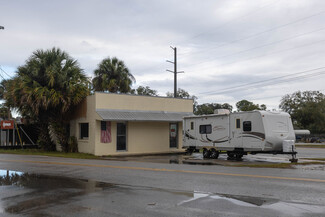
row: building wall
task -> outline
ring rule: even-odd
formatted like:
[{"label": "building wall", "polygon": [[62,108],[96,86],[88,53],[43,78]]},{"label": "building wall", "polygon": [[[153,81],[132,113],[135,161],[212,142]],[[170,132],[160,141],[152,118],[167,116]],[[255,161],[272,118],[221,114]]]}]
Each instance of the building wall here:
[{"label": "building wall", "polygon": [[[95,99],[96,99],[94,95],[90,95],[92,96],[89,96],[81,103],[80,108],[82,108],[82,111],[78,110],[75,114],[74,120],[70,122],[70,135],[76,137],[78,142],[78,148],[79,152],[86,153],[95,154],[95,138],[94,136],[96,132],[95,125],[96,125],[96,121],[99,117],[95,110]],[[89,135],[88,139],[81,139],[80,136],[80,123],[89,123]]]},{"label": "building wall", "polygon": [[96,146],[95,151],[95,155],[114,155],[137,154],[162,153],[182,151],[182,123],[178,123],[178,148],[170,148],[169,135],[169,127],[170,122],[133,122],[131,121],[127,122],[127,146],[126,151],[116,151],[116,142],[117,132],[116,130],[117,122],[111,122],[111,131],[112,141],[109,143],[100,143],[100,121],[97,121],[96,128],[95,142]]},{"label": "building wall", "polygon": [[180,99],[161,97],[144,96],[132,95],[114,94],[102,93],[96,93],[96,109],[114,109],[118,110],[155,111],[178,112],[193,112],[193,100],[187,99]]},{"label": "building wall", "polygon": [[[95,93],[95,95],[88,96],[80,106],[80,110],[76,111],[74,119],[70,123],[70,132],[71,136],[76,136],[78,143],[79,152],[88,153],[100,156],[105,155],[145,154],[146,153],[163,153],[176,151],[180,151],[182,146],[182,122],[178,122],[178,148],[169,148],[169,126],[170,122],[145,122],[137,122],[131,121],[127,122],[127,151],[116,151],[116,134],[117,122],[111,120],[111,137],[112,139],[110,143],[100,143],[101,129],[101,117],[96,113],[96,109],[136,110],[143,111],[155,111],[178,112],[193,112],[193,101],[185,99],[178,99],[158,97],[138,96],[101,93]],[[89,139],[80,139],[80,123],[89,123]]]},{"label": "building wall", "polygon": [[95,140],[96,147],[95,150],[95,155],[101,156],[104,155],[114,155],[117,153],[116,148],[117,129],[116,124],[118,124],[114,121],[111,121],[111,142],[109,143],[102,143],[100,142],[101,132],[101,128],[100,123],[102,122],[98,120],[96,121]]}]

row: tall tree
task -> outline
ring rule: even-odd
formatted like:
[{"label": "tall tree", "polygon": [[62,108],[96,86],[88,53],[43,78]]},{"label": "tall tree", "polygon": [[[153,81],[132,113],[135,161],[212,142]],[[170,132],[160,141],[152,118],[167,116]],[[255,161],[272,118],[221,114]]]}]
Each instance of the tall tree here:
[{"label": "tall tree", "polygon": [[26,62],[25,65],[18,67],[15,77],[7,81],[6,86],[6,90],[4,96],[7,105],[18,110],[24,117],[28,117],[35,121],[39,127],[39,141],[40,145],[47,149],[53,149],[54,147],[49,134],[49,125],[52,125],[56,130],[59,141],[64,151],[67,145],[67,137],[64,123],[67,119],[67,115],[71,109],[82,101],[89,93],[88,86],[89,82],[76,60],[72,58],[65,52],[57,48],[53,48],[48,50],[36,50]]},{"label": "tall tree", "polygon": [[203,103],[205,104],[198,105],[197,104],[196,109],[194,113],[197,115],[212,114],[213,114],[216,109],[228,109],[231,113],[232,109],[232,106],[230,104],[226,103],[222,104],[216,103]]},{"label": "tall tree", "polygon": [[102,60],[102,61],[95,70],[94,73],[95,76],[92,81],[94,91],[107,91],[113,93],[127,93],[131,92],[131,87],[135,80],[134,76],[130,73],[128,68],[125,66],[124,62],[120,60],[115,57],[111,58],[109,57]]},{"label": "tall tree", "polygon": [[154,90],[149,87],[150,86],[143,87],[145,86],[139,86],[136,90],[132,90],[133,93],[139,95],[155,96],[158,96],[157,91],[158,90]]},{"label": "tall tree", "polygon": [[[191,99],[194,97],[190,95],[186,90],[179,88],[178,89],[176,95],[177,98],[180,98]],[[167,97],[174,97],[174,93],[168,92],[166,94]]]},{"label": "tall tree", "polygon": [[267,109],[265,104],[260,105],[258,104],[254,104],[253,102],[246,100],[242,100],[238,102],[237,101],[236,106],[238,111],[246,111],[261,110],[265,110]]},{"label": "tall tree", "polygon": [[4,98],[4,94],[6,91],[6,86],[7,80],[2,80],[0,83],[0,100],[3,100]]},{"label": "tall tree", "polygon": [[7,117],[12,115],[11,114],[11,113],[8,107],[4,104],[0,104],[0,118],[5,119],[9,118]]},{"label": "tall tree", "polygon": [[295,128],[306,129],[310,130],[313,133],[325,133],[325,95],[317,91],[306,91],[302,92],[298,91],[292,94],[288,94],[283,97],[279,106],[283,110],[287,112],[291,115]]}]

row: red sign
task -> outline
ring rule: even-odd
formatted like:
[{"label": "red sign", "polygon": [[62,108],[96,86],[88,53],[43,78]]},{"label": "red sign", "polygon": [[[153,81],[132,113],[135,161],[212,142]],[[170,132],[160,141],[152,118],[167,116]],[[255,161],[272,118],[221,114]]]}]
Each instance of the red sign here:
[{"label": "red sign", "polygon": [[14,121],[6,120],[2,121],[1,122],[1,129],[14,129]]}]

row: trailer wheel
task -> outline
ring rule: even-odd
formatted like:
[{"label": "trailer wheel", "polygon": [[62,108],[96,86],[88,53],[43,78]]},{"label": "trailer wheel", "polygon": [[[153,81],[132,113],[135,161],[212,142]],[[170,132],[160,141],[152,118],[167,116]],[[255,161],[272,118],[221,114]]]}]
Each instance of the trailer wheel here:
[{"label": "trailer wheel", "polygon": [[242,154],[236,154],[236,159],[237,161],[241,161],[243,156]]},{"label": "trailer wheel", "polygon": [[219,152],[215,149],[211,149],[211,158],[216,159],[219,157]]},{"label": "trailer wheel", "polygon": [[190,147],[186,149],[186,154],[191,155],[192,155],[192,154],[195,150],[195,148],[194,147]]},{"label": "trailer wheel", "polygon": [[206,149],[203,149],[203,158],[210,158],[211,156],[211,151]]},{"label": "trailer wheel", "polygon": [[234,156],[235,156],[233,152],[228,151],[227,154],[229,158],[234,158]]}]

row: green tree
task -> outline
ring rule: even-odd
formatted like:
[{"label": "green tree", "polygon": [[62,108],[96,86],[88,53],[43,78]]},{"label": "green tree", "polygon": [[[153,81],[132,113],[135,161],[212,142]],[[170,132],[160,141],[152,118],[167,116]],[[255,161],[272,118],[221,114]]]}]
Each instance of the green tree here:
[{"label": "green tree", "polygon": [[232,106],[230,104],[226,103],[222,104],[216,103],[203,103],[205,104],[197,105],[196,109],[194,113],[197,115],[212,114],[214,113],[214,110],[219,109],[228,109],[231,113],[232,109]]},{"label": "green tree", "polygon": [[324,94],[323,94],[318,91],[306,91],[302,92],[298,91],[292,94],[288,94],[283,97],[282,98],[279,106],[283,111],[288,112],[291,116],[295,128],[306,129],[310,130],[313,133],[325,133],[325,98]]},{"label": "green tree", "polygon": [[267,108],[265,104],[260,105],[258,104],[254,104],[253,102],[246,100],[242,100],[238,102],[237,101],[236,106],[238,111],[245,111],[262,110],[266,110]]},{"label": "green tree", "polygon": [[68,115],[72,108],[80,103],[89,93],[88,86],[89,82],[76,60],[72,59],[67,53],[57,48],[53,48],[48,50],[36,50],[26,62],[25,65],[18,67],[16,74],[13,78],[7,81],[6,86],[6,90],[4,96],[7,105],[18,110],[23,117],[32,119],[38,125],[39,131],[39,144],[44,148],[49,150],[54,149],[54,145],[51,141],[50,137],[49,126],[52,126],[57,134],[58,141],[64,151],[67,149],[67,137],[66,124],[69,120]]},{"label": "green tree", "polygon": [[152,89],[148,86],[144,87],[145,86],[140,86],[135,90],[133,90],[133,93],[139,95],[155,96],[158,96],[157,91],[158,90],[154,90]]},{"label": "green tree", "polygon": [[[178,89],[176,93],[176,97],[179,98],[191,99],[196,96],[192,96],[186,91],[184,89],[178,88]],[[174,93],[168,92],[166,93],[167,97],[174,97]]]},{"label": "green tree", "polygon": [[12,116],[10,110],[9,112],[9,108],[4,104],[0,104],[0,118],[4,119],[8,119],[8,115],[10,115],[10,117]]},{"label": "green tree", "polygon": [[[191,99],[193,100],[193,111],[196,111],[196,108],[198,104],[197,101],[197,97],[194,95],[190,95],[186,90],[179,88],[178,89],[176,93],[176,97],[178,98]],[[166,95],[168,97],[174,97],[174,93],[167,92]]]},{"label": "green tree", "polygon": [[95,77],[92,79],[93,89],[96,91],[107,91],[113,93],[127,93],[131,92],[131,87],[135,80],[134,76],[130,73],[128,68],[125,65],[123,61],[119,60],[115,57],[111,58],[109,57],[102,60],[98,67],[94,72]]},{"label": "green tree", "polygon": [[7,80],[2,80],[0,83],[0,100],[3,100],[4,98],[4,94],[6,91],[6,86]]}]

